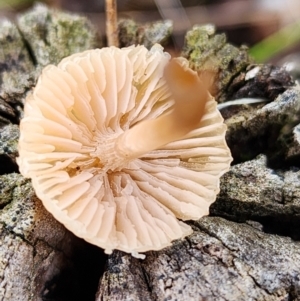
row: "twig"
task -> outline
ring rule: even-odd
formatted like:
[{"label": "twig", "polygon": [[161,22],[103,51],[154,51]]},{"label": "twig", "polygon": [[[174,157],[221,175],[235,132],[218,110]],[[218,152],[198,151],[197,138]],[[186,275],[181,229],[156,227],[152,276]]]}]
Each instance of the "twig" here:
[{"label": "twig", "polygon": [[118,37],[117,18],[117,9],[116,0],[106,0],[106,31],[108,46],[114,46],[118,47],[119,45]]}]

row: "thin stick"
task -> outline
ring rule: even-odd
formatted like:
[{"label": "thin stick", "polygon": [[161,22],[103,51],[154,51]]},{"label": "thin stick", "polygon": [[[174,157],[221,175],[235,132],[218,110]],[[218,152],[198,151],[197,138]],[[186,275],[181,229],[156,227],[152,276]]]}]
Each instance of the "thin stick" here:
[{"label": "thin stick", "polygon": [[119,45],[118,36],[117,17],[117,9],[116,0],[106,0],[106,31],[108,46],[114,46],[118,47]]}]

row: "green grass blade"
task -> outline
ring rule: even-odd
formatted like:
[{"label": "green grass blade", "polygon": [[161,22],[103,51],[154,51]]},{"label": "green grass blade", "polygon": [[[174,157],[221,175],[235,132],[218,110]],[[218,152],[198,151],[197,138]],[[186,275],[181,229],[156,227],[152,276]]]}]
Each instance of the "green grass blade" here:
[{"label": "green grass blade", "polygon": [[281,29],[255,45],[249,50],[250,55],[259,63],[265,62],[277,54],[295,45],[300,42],[300,21],[291,24]]}]

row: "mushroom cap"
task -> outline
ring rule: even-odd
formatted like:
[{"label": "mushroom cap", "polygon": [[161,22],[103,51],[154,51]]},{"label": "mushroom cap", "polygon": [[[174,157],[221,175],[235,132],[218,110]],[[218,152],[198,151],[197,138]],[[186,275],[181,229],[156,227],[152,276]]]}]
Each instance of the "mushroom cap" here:
[{"label": "mushroom cap", "polygon": [[26,177],[31,178],[34,189],[48,211],[76,235],[104,249],[106,253],[111,253],[113,249],[118,249],[135,255],[139,252],[161,249],[169,245],[175,239],[183,238],[192,232],[191,227],[180,220],[196,220],[207,214],[211,203],[215,201],[216,195],[219,191],[219,178],[229,167],[232,159],[225,141],[226,127],[212,97],[206,104],[205,113],[196,128],[180,139],[139,157],[126,159],[116,152],[116,140],[121,135],[144,120],[154,119],[170,111],[174,103],[163,75],[163,71],[170,58],[158,44],[149,51],[143,46],[134,46],[122,49],[111,47],[86,51],[63,59],[57,67],[52,65],[48,66],[44,69],[32,94],[26,100],[23,118],[20,125],[19,156],[17,160],[22,174]]}]

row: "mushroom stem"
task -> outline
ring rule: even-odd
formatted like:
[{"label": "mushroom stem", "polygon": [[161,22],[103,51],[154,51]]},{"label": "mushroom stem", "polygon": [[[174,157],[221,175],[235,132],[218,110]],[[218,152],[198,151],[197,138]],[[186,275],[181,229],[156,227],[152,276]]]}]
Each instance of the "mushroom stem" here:
[{"label": "mushroom stem", "polygon": [[201,119],[205,112],[205,106],[207,102],[211,97],[205,84],[208,80],[204,77],[204,83],[200,81],[197,74],[190,70],[186,70],[177,62],[173,60],[165,68],[164,76],[175,103],[172,111],[153,120],[147,120],[138,124],[118,137],[116,143],[116,147],[119,154],[129,159],[133,159],[139,157],[168,143],[180,139],[198,126]]},{"label": "mushroom stem", "polygon": [[107,38],[108,46],[112,46],[119,47],[118,35],[117,16],[117,9],[116,0],[106,0],[106,34]]}]

